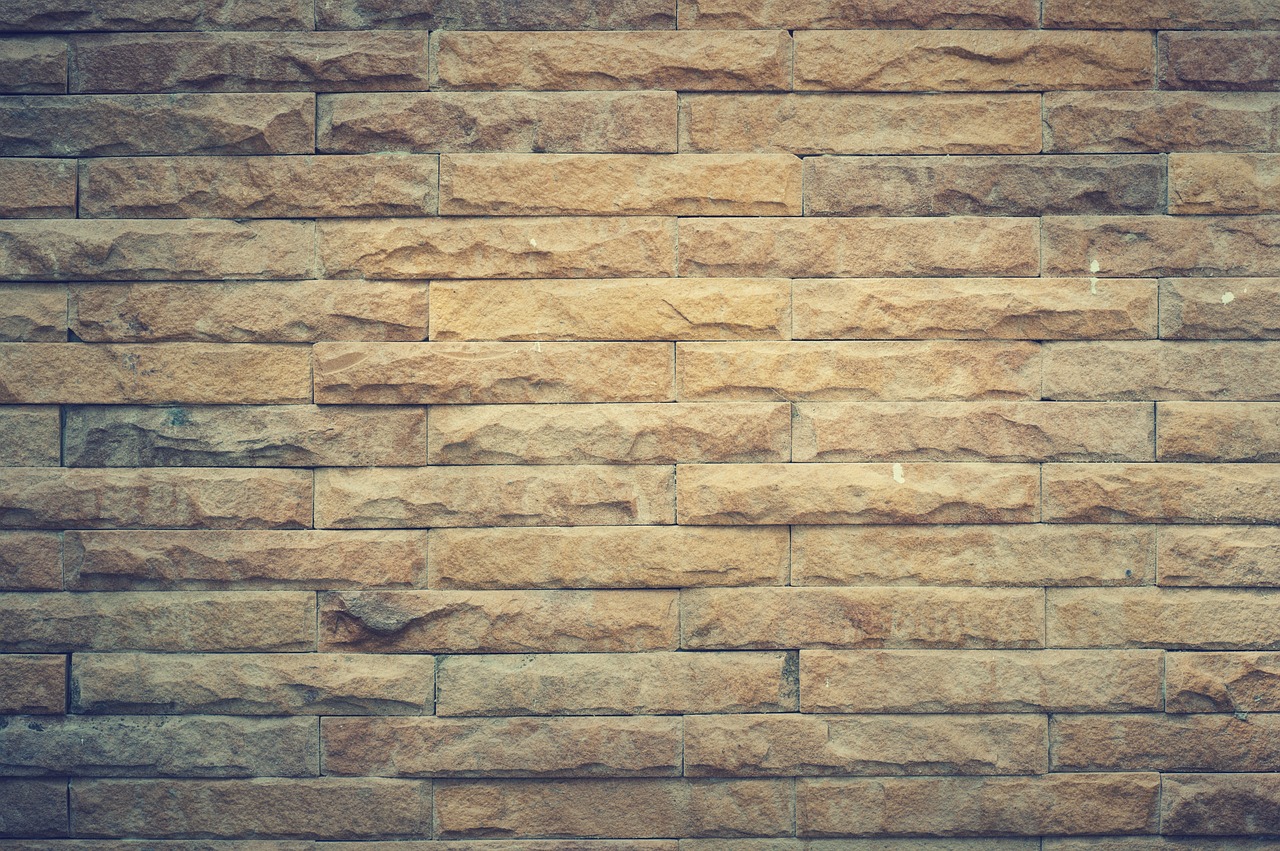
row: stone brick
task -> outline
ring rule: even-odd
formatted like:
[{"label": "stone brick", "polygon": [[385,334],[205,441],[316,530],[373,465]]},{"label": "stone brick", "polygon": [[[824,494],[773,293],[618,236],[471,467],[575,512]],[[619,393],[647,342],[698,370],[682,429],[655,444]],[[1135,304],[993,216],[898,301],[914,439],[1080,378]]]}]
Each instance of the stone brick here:
[{"label": "stone brick", "polygon": [[684,0],[679,7],[679,25],[681,29],[694,28],[755,29],[771,27],[794,29],[950,28],[973,29],[1036,26],[1038,8],[1028,0],[966,0],[960,3],[939,0],[905,3],[894,0],[874,0],[854,6],[839,0],[793,0],[784,4],[772,0]]},{"label": "stone brick", "polygon": [[1234,0],[1230,2],[1204,2],[1200,0],[1158,0],[1136,3],[1131,0],[1045,0],[1043,18],[1045,27],[1073,27],[1091,29],[1269,29],[1280,27],[1280,13],[1265,0]]},{"label": "stone brick", "polygon": [[[306,840],[271,840],[249,839],[236,840],[178,839],[145,842],[148,851],[315,851],[315,844]],[[141,842],[135,839],[67,839],[58,841],[55,846],[39,840],[15,840],[6,845],[6,851],[136,851]],[[353,849],[347,845],[347,851],[367,851],[374,846],[371,842],[362,849]],[[325,851],[341,851],[335,842],[333,848]],[[488,851],[502,851],[496,847]]]},{"label": "stone brick", "polygon": [[1043,646],[1044,593],[1037,589],[871,588],[724,588],[681,591],[681,647],[696,649],[891,648],[1030,648]]},{"label": "stone brick", "polygon": [[[1156,534],[1154,530],[1095,526],[1060,526],[1038,524],[1005,526],[799,526],[792,528],[790,585],[849,585],[1084,586],[1152,584],[1156,573]],[[1163,550],[1160,565],[1164,572]]]},{"label": "stone brick", "polygon": [[426,585],[426,533],[409,531],[247,531],[165,531],[73,531],[65,533],[64,563],[69,590],[192,590],[309,588],[313,589],[356,588],[407,588]]},{"label": "stone brick", "polygon": [[1159,584],[1170,586],[1209,586],[1280,587],[1280,530],[1267,526],[1188,526],[1180,527],[1173,526],[1160,529],[1158,542]]},{"label": "stone brick", "polygon": [[0,342],[65,342],[67,338],[67,311],[68,295],[65,286],[42,284],[27,285],[21,284],[8,285],[0,284]]},{"label": "stone brick", "polygon": [[321,740],[326,775],[413,777],[650,777],[679,776],[681,769],[682,726],[679,719],[645,717],[472,719],[383,717],[379,718],[328,718],[321,720]]},{"label": "stone brick", "polygon": [[847,462],[884,461],[1153,461],[1155,422],[1150,403],[995,402],[841,402],[795,404],[792,461]]},{"label": "stone brick", "polygon": [[63,577],[61,561],[61,545],[57,534],[43,532],[0,532],[0,590],[18,591],[23,590],[63,590]]},{"label": "stone brick", "polygon": [[[60,465],[60,420],[59,409],[55,406],[0,406],[0,467],[56,467]],[[0,287],[0,299],[4,299],[4,290]],[[789,429],[789,411],[786,423]]]},{"label": "stone brick", "polygon": [[[424,841],[416,844],[400,843],[403,848],[396,847],[376,846],[369,843],[331,843],[325,847],[325,851],[383,851],[458,851],[679,851],[683,841],[674,839],[613,840],[605,839],[545,839],[513,840],[489,839],[463,840],[437,840],[428,844]],[[1255,848],[1242,851],[1257,851]]]},{"label": "stone brick", "polygon": [[313,153],[315,141],[314,95],[298,93],[266,94],[80,95],[57,97],[20,96],[0,97],[0,156],[108,156],[200,154],[248,155]]},{"label": "stone brick", "polygon": [[687,31],[647,32],[443,32],[437,32],[433,51],[434,83],[446,89],[508,89],[561,91],[582,90],[785,91],[790,88],[791,38],[782,31],[696,32]]},{"label": "stone brick", "polygon": [[16,94],[61,94],[67,92],[68,66],[68,44],[63,38],[21,38],[10,36],[0,41],[0,92]]},{"label": "stone brick", "polygon": [[66,658],[60,655],[25,655],[8,654],[0,656],[0,714],[62,714],[66,708]]},{"label": "stone brick", "polygon": [[1217,94],[1201,92],[1104,92],[1050,93],[1044,95],[1044,151],[1049,152],[1274,151],[1280,142],[1280,94]]},{"label": "stone brick", "polygon": [[85,780],[71,784],[70,803],[78,836],[180,838],[194,835],[207,838],[264,837],[315,839],[408,839],[431,833],[431,786],[429,782],[375,778],[284,779],[156,781],[150,780]]},{"label": "stone brick", "polygon": [[1251,402],[1223,403],[1163,402],[1158,404],[1159,430],[1158,458],[1162,461],[1235,461],[1268,462],[1280,461],[1280,404]]},{"label": "stone brick", "polygon": [[1224,33],[1214,32],[1167,32],[1159,34],[1160,84],[1162,88],[1209,90],[1280,90],[1280,34],[1272,32]]},{"label": "stone brick", "polygon": [[1161,803],[1161,832],[1173,836],[1196,835],[1267,835],[1280,834],[1280,774],[1171,774],[1163,776]]},{"label": "stone brick", "polygon": [[1051,768],[1055,771],[1115,771],[1138,770],[1183,771],[1276,771],[1280,764],[1280,715],[1256,714],[1248,716],[1194,714],[1181,716],[1148,713],[1136,715],[1055,715],[1050,722]]},{"label": "stone brick", "polygon": [[1257,652],[1230,652],[1165,653],[1166,682],[1166,711],[1172,713],[1235,712],[1242,713],[1280,711],[1280,654]]},{"label": "stone brick", "polygon": [[785,279],[681,278],[659,279],[533,280],[496,283],[490,280],[431,283],[431,336],[433,340],[640,340],[785,339],[790,335],[791,283]]},{"label": "stone brick", "polygon": [[402,653],[621,652],[676,649],[678,641],[677,591],[403,591],[399,592],[336,592],[321,594],[320,643],[323,650]]},{"label": "stone brick", "polygon": [[0,725],[0,773],[10,776],[141,777],[242,777],[265,776],[300,777],[319,774],[319,756],[315,721],[301,718],[246,718],[160,717],[142,718],[119,716],[40,718],[32,716],[5,719]]},{"label": "stone brick", "polygon": [[0,780],[0,837],[63,837],[69,834],[69,822],[67,784],[65,780],[24,780]]},{"label": "stone brick", "polygon": [[783,780],[608,779],[604,780],[550,780],[438,781],[435,786],[437,837],[443,839],[498,836],[565,837],[731,836],[780,836],[792,833],[794,811],[790,781]]},{"label": "stone brick", "polygon": [[318,100],[316,150],[326,153],[362,153],[376,151],[446,152],[571,153],[582,152],[659,153],[676,151],[677,107],[675,92],[550,92],[546,93],[426,92],[321,95]]},{"label": "stone brick", "polygon": [[1186,276],[1266,275],[1280,273],[1280,216],[1168,216],[1118,216],[1110,217],[1043,217],[1043,270],[1049,274],[1074,275],[1088,272],[1115,277]]},{"label": "stone brick", "polygon": [[1191,278],[1160,281],[1160,337],[1175,339],[1280,339],[1280,278]]},{"label": "stone brick", "polygon": [[[44,159],[3,158],[0,162],[0,180],[6,188],[4,196],[0,198],[0,216],[7,218],[76,218],[76,163],[70,160]],[[0,51],[7,42],[0,39]],[[4,65],[0,64],[0,75]]]},{"label": "stone brick", "polygon": [[1275,615],[1280,606],[1280,593],[1269,591],[1134,588],[1128,589],[1048,589],[1047,634],[1049,646],[1086,648],[1097,647],[1145,647],[1214,650],[1280,649],[1280,626]]},{"label": "stone brick", "polygon": [[1253,401],[1280,400],[1280,344],[1269,342],[1196,342],[1138,341],[1130,342],[1048,343],[1044,348],[1044,397],[1049,399],[1120,400]]},{"label": "stone brick", "polygon": [[1114,712],[1159,710],[1162,705],[1162,652],[1151,650],[1109,650],[975,651],[899,650],[839,651],[807,650],[799,654],[803,712],[892,713],[1039,712]]},{"label": "stone brick", "polygon": [[1274,523],[1280,520],[1280,464],[1161,464],[1048,464],[1043,466],[1043,520],[1054,522],[1125,523]]},{"label": "stone brick", "polygon": [[681,524],[713,525],[884,523],[1006,523],[1033,522],[1038,519],[1039,469],[1030,465],[967,464],[886,464],[790,465],[786,464],[714,465],[681,466],[678,478],[678,517]]},{"label": "stone brick", "polygon": [[379,656],[325,653],[271,654],[191,654],[76,653],[71,670],[73,710],[78,713],[242,715],[274,715],[419,714],[431,711],[435,660],[428,656]]},{"label": "stone brick", "polygon": [[81,166],[79,210],[83,218],[237,218],[428,216],[436,214],[438,173],[437,157],[389,154],[362,156],[224,157],[171,157],[111,158],[88,161]]},{"label": "stone brick", "polygon": [[247,92],[401,90],[427,89],[427,33],[279,33],[247,32],[243,33],[148,33],[74,37],[70,83],[72,92],[134,93],[155,92]]},{"label": "stone brick", "polygon": [[1153,43],[1146,33],[987,31],[965,28],[957,30],[929,32],[898,30],[863,32],[809,31],[795,34],[795,88],[799,90],[870,91],[1037,91],[1080,89],[1144,89],[1152,86]]},{"label": "stone brick", "polygon": [[1159,822],[1157,808],[1160,795],[1160,774],[1148,773],[1055,774],[1032,777],[965,778],[803,779],[797,781],[797,833],[802,836],[935,836],[1144,834],[1157,832]]},{"label": "stone brick", "polygon": [[1046,722],[1039,716],[852,716],[770,715],[694,716],[685,719],[684,772],[689,776],[767,776],[943,774],[987,775],[1038,774],[1047,771]]},{"label": "stone brick", "polygon": [[318,29],[517,30],[627,30],[672,29],[675,24],[675,4],[670,0],[535,0],[516,4],[495,0],[439,0],[425,5],[404,0],[316,0],[316,24]]},{"label": "stone brick", "polygon": [[1040,851],[1040,839],[1001,838],[963,839],[869,839],[813,840],[798,838],[780,838],[776,839],[700,839],[681,841],[681,851]]},{"label": "stone brick", "polygon": [[316,606],[313,592],[229,592],[13,594],[0,594],[0,652],[158,651],[163,652],[311,651],[315,648]]},{"label": "stone brick", "polygon": [[794,652],[674,653],[656,653],[453,656],[441,658],[437,681],[437,716],[579,715],[645,715],[795,711],[798,706],[798,682]]},{"label": "stone brick", "polygon": [[1179,214],[1256,214],[1280,212],[1280,154],[1174,154],[1169,157],[1169,212]]},{"label": "stone brick", "polygon": [[414,345],[349,344],[318,344],[315,348],[315,401],[324,404],[495,404],[573,402],[657,402],[673,400],[673,349],[669,343],[557,343],[547,344],[433,342]]},{"label": "stone brick", "polygon": [[1148,836],[1132,836],[1128,837],[1089,837],[1077,839],[1044,837],[1043,842],[1043,851],[1269,851],[1266,840],[1251,840],[1246,838],[1216,839],[1203,837],[1191,838]]},{"label": "stone brick", "polygon": [[212,5],[202,0],[169,0],[161,4],[150,0],[121,0],[106,6],[94,0],[0,0],[0,29],[20,31],[65,31],[232,30],[237,29],[274,31],[313,28],[311,4],[305,0],[285,0],[281,2],[258,0],[224,0]]},{"label": "stone brick", "polygon": [[72,406],[64,409],[63,462],[68,467],[234,467],[407,466],[426,464],[426,411],[421,408],[350,407],[324,408],[308,405],[281,406],[194,406],[178,407]]}]

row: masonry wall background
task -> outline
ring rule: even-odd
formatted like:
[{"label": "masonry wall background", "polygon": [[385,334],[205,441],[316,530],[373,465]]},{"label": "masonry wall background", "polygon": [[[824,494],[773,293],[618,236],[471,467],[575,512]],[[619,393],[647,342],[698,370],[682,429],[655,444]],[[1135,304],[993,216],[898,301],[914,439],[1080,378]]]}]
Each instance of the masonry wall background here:
[{"label": "masonry wall background", "polygon": [[[0,836],[6,849],[598,851],[1261,851],[1280,831],[1280,479],[1280,5],[1258,0],[678,0],[204,0],[0,0],[0,529]],[[422,840],[425,845],[323,845],[333,841]]]}]

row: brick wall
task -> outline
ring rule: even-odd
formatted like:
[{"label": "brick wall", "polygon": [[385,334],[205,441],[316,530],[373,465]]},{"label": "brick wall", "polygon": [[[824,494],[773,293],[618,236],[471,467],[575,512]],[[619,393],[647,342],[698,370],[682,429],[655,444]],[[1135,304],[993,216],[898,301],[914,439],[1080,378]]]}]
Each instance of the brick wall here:
[{"label": "brick wall", "polygon": [[[1262,851],[1280,831],[1280,145],[1280,4],[1256,0],[678,0],[366,0],[0,0],[0,606],[0,846],[15,851],[1008,851]],[[322,841],[426,840],[426,845],[320,845]]]}]

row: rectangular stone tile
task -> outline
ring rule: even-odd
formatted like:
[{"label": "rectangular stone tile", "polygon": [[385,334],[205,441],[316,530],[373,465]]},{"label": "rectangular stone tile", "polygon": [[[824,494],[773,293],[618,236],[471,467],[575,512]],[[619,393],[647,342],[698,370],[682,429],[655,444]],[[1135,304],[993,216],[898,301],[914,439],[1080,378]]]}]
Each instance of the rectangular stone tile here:
[{"label": "rectangular stone tile", "polygon": [[[56,467],[60,465],[60,415],[58,406],[0,406],[0,467]],[[0,287],[0,299],[5,295]],[[790,415],[788,410],[787,424],[788,430]]]},{"label": "rectangular stone tile", "polygon": [[681,343],[677,345],[677,384],[680,401],[729,400],[852,401],[859,400],[912,401],[960,401],[990,399],[1039,399],[1041,395],[1040,346],[1031,343],[967,342],[817,342]]},{"label": "rectangular stone tile", "polygon": [[1039,469],[1032,464],[879,464],[803,464],[681,465],[678,476],[678,523],[691,525],[971,523],[1035,523],[1039,514]]},{"label": "rectangular stone tile", "polygon": [[27,655],[8,654],[0,656],[0,712],[7,714],[61,714],[66,710],[67,658],[61,655]]},{"label": "rectangular stone tile", "polygon": [[444,154],[440,161],[440,214],[445,215],[565,215],[798,216],[802,213],[801,159],[785,154],[678,154],[672,155],[600,154]]},{"label": "rectangular stone tile", "polygon": [[437,678],[437,716],[585,715],[589,716],[793,712],[798,708],[798,677],[794,652],[736,652],[730,653],[660,652],[656,653],[501,655],[488,656],[458,655],[441,658]]},{"label": "rectangular stone tile", "polygon": [[1052,92],[1044,94],[1044,151],[1057,152],[1275,151],[1280,145],[1280,95],[1243,93],[1217,94],[1198,92]]},{"label": "rectangular stone tile", "polygon": [[318,590],[341,588],[408,588],[425,586],[427,533],[410,531],[174,531],[73,531],[65,533],[64,569],[69,590],[195,590],[308,588]]},{"label": "rectangular stone tile", "polygon": [[68,66],[68,45],[66,40],[59,38],[25,38],[9,36],[0,41],[0,92],[8,94],[61,94],[67,92]]},{"label": "rectangular stone tile", "polygon": [[326,718],[321,721],[321,744],[326,775],[409,777],[673,777],[681,774],[682,728],[680,719],[646,717],[473,719],[384,717],[380,718]]},{"label": "rectangular stone tile", "polygon": [[682,404],[442,406],[430,410],[427,442],[431,464],[591,464],[612,463],[647,464],[790,461],[792,412],[786,403],[686,403]]},{"label": "rectangular stone tile", "polygon": [[[0,162],[0,180],[6,188],[4,196],[0,198],[0,218],[76,218],[76,163],[71,160],[48,159],[4,158]],[[3,58],[0,55],[0,75],[4,71]],[[0,40],[0,51],[4,50],[7,40]]]},{"label": "rectangular stone tile", "polygon": [[[144,844],[149,851],[315,851],[315,844],[308,840],[264,840],[260,839],[240,840],[180,839],[172,840],[149,840],[144,843],[135,839],[64,839],[53,845],[41,840],[15,840],[6,846],[6,851],[136,851],[139,845]],[[352,849],[348,846],[349,851],[368,851],[371,844],[364,849]],[[496,848],[489,851],[502,851]]]},{"label": "rectangular stone tile", "polygon": [[381,29],[462,30],[629,30],[672,29],[675,24],[675,4],[670,0],[624,0],[603,4],[586,0],[535,0],[514,4],[493,0],[442,0],[425,5],[404,0],[316,0],[316,28],[324,30]]},{"label": "rectangular stone tile", "polygon": [[54,533],[40,532],[0,532],[0,589],[13,591],[62,590],[63,584],[60,536]]},{"label": "rectangular stone tile", "polygon": [[308,592],[244,592],[227,592],[2,594],[0,600],[0,652],[156,651],[161,652],[313,651],[316,638],[316,595]]},{"label": "rectangular stone tile", "polygon": [[885,0],[874,0],[854,6],[839,0],[795,0],[781,4],[767,0],[684,0],[679,5],[679,25],[681,29],[695,28],[756,29],[774,27],[797,29],[951,28],[974,29],[1036,26],[1038,8],[1028,0],[969,0],[961,4],[932,0],[904,5]]},{"label": "rectangular stone tile", "polygon": [[1043,851],[1267,851],[1265,840],[1233,839],[1218,840],[1201,838],[1187,839],[1172,837],[1144,836],[1140,837],[1088,837],[1079,839],[1047,837],[1043,839]]},{"label": "rectangular stone tile", "polygon": [[1052,647],[1148,647],[1170,649],[1227,650],[1280,649],[1280,624],[1275,616],[1280,607],[1280,593],[1269,591],[1134,588],[1126,589],[1047,589],[1047,644]]},{"label": "rectangular stone tile", "polygon": [[298,404],[310,402],[310,351],[304,346],[266,345],[216,345],[200,343],[85,345],[62,343],[0,343],[0,403],[110,404],[115,403],[160,404]]},{"label": "rectangular stone tile", "polygon": [[799,838],[782,838],[778,839],[702,839],[681,841],[681,851],[1040,851],[1041,840],[1037,838],[972,838],[950,839],[940,838],[814,840]]},{"label": "rectangular stone tile", "polygon": [[63,780],[22,780],[0,780],[0,837],[63,837],[69,835],[69,824],[67,782]]},{"label": "rectangular stone tile", "polygon": [[1192,402],[1162,402],[1157,405],[1159,424],[1158,461],[1232,461],[1265,462],[1280,461],[1280,404],[1261,402],[1212,403]]},{"label": "rectangular stone tile", "polygon": [[609,279],[498,281],[436,281],[431,284],[431,338],[435,340],[642,340],[785,339],[790,336],[791,282],[785,279],[681,278],[655,279]]},{"label": "rectangular stone tile", "polygon": [[7,776],[138,777],[305,777],[319,774],[319,748],[315,722],[304,718],[240,718],[95,716],[50,718],[12,717],[0,731],[0,773]]},{"label": "rectangular stone tile", "polygon": [[1194,653],[1165,653],[1166,689],[1166,711],[1170,713],[1204,713],[1227,712],[1240,713],[1280,711],[1280,654],[1261,652],[1194,652]]},{"label": "rectangular stone tile", "polygon": [[[683,841],[675,839],[613,840],[607,839],[544,839],[512,840],[490,839],[468,840],[452,840],[420,841],[413,843],[399,843],[393,848],[379,847],[376,851],[679,851]],[[338,842],[326,847],[325,851],[370,851],[374,847],[367,843],[344,843]]]},{"label": "rectangular stone tile", "polygon": [[894,30],[864,32],[810,31],[795,33],[795,89],[800,90],[853,91],[1038,91],[1084,89],[1143,89],[1152,87],[1153,43],[1146,33],[990,31],[966,27],[958,30],[929,32]]},{"label": "rectangular stone tile", "polygon": [[360,156],[309,156],[104,158],[85,162],[80,169],[79,215],[84,218],[277,218],[435,216],[437,206],[438,157],[390,154]]},{"label": "rectangular stone tile", "polygon": [[123,0],[106,6],[93,0],[0,0],[0,29],[20,31],[51,31],[250,30],[280,30],[311,29],[313,25],[311,4],[305,0],[287,0],[265,4],[258,0],[225,0],[212,6],[203,0],[173,0],[160,4],[147,0]]},{"label": "rectangular stone tile", "polygon": [[581,32],[436,32],[433,47],[434,84],[444,89],[501,90],[507,89],[565,91],[577,90],[784,91],[790,88],[791,40],[787,32],[773,31],[701,32],[683,31]]},{"label": "rectangular stone tile", "polygon": [[0,97],[0,155],[73,157],[198,154],[252,155],[313,153],[315,142],[315,95],[299,93],[256,94],[96,95],[69,95],[61,97],[18,96]]},{"label": "rectangular stone tile", "polygon": [[1280,339],[1280,278],[1189,278],[1160,281],[1160,336],[1173,339]]},{"label": "rectangular stone tile", "polygon": [[375,778],[282,779],[157,781],[151,780],[78,780],[71,785],[70,804],[78,837],[132,836],[162,838],[202,837],[206,838],[269,837],[311,839],[380,839],[413,838],[431,833],[431,787],[430,782]]},{"label": "rectangular stone tile", "polygon": [[869,650],[851,651],[804,650],[800,655],[803,712],[880,713],[1047,712],[1116,712],[1160,710],[1162,704],[1162,653],[1154,650],[1083,651],[1063,650],[1008,651]]},{"label": "rectangular stone tile", "polygon": [[67,313],[68,295],[65,286],[42,284],[29,285],[21,284],[0,284],[0,342],[67,342]]},{"label": "rectangular stone tile", "polygon": [[1038,153],[1041,149],[1039,96],[1016,94],[743,94],[695,94],[680,97],[679,150],[683,152],[785,152],[800,155],[829,154],[999,154]]},{"label": "rectangular stone tile", "polygon": [[1043,520],[1053,522],[1116,523],[1275,523],[1280,521],[1280,464],[1193,464],[1163,463],[1159,464],[1047,464],[1043,466]]},{"label": "rectangular stone tile", "polygon": [[1280,774],[1172,774],[1163,776],[1161,803],[1161,833],[1175,836],[1236,835],[1272,836],[1280,833]]},{"label": "rectangular stone tile", "polygon": [[1153,461],[1156,420],[1151,403],[1066,402],[820,402],[794,405],[792,460],[826,462],[911,461]]},{"label": "rectangular stone tile", "polygon": [[425,408],[356,406],[322,407],[307,405],[269,406],[224,406],[142,407],[118,406],[69,406],[64,409],[63,462],[68,467],[282,467],[419,465],[427,463]]},{"label": "rectangular stone tile", "polygon": [[1280,154],[1174,154],[1169,156],[1169,212],[1176,214],[1242,214],[1249,215],[1280,212]]},{"label": "rectangular stone tile", "polygon": [[1280,529],[1268,526],[1171,526],[1160,529],[1158,541],[1159,584],[1169,586],[1280,587]]},{"label": "rectangular stone tile", "polygon": [[474,529],[435,529],[430,536],[430,587],[443,589],[644,588],[786,584],[790,562],[789,535],[785,527],[754,527],[748,528],[667,526],[663,527],[606,527]]},{"label": "rectangular stone tile", "polygon": [[1045,0],[1043,18],[1045,27],[1077,27],[1093,29],[1271,29],[1280,28],[1280,13],[1265,2],[1216,2],[1206,3],[1201,0],[1149,0],[1140,4],[1128,0]]},{"label": "rectangular stone tile", "polygon": [[1270,342],[1191,342],[1137,341],[1133,342],[1057,342],[1044,345],[1044,398],[1059,400],[1118,400],[1251,401],[1280,400],[1280,345]]},{"label": "rectangular stone tile", "polygon": [[1170,89],[1227,90],[1280,90],[1280,34],[1273,32],[1165,32],[1158,35],[1160,88]]},{"label": "rectangular stone tile", "polygon": [[1155,529],[1034,524],[1006,526],[797,526],[792,528],[790,585],[890,585],[1040,586],[1152,585],[1156,574],[1156,533]]},{"label": "rectangular stone tile", "polygon": [[409,653],[628,652],[677,649],[678,641],[677,591],[406,591],[398,592],[336,592],[321,594],[320,649],[338,651]]},{"label": "rectangular stone tile", "polygon": [[403,90],[428,88],[427,33],[354,32],[338,33],[146,33],[73,37],[73,59],[69,76],[72,92],[138,93],[155,92],[249,92]]},{"label": "rectangular stone tile", "polygon": [[418,344],[319,344],[315,346],[314,397],[320,404],[484,404],[600,402],[660,402],[673,400],[674,347],[664,343],[465,343],[434,342]]},{"label": "rectangular stone tile", "polygon": [[1050,722],[1051,767],[1053,771],[1115,771],[1138,770],[1182,771],[1274,771],[1280,768],[1280,714],[1254,714],[1246,716],[1196,714],[1180,716],[1148,713],[1136,715],[1054,715]]},{"label": "rectangular stone tile", "polygon": [[804,779],[797,781],[797,833],[802,836],[935,836],[1144,834],[1158,831],[1159,773],[1080,774],[1027,777],[966,778]]},{"label": "rectangular stone tile", "polygon": [[782,836],[791,834],[794,812],[790,781],[783,780],[610,779],[606,780],[550,780],[438,781],[435,786],[437,838],[444,839],[493,836],[524,837]]},{"label": "rectangular stone tile", "polygon": [[1065,217],[1051,216],[1043,218],[1043,267],[1047,274],[1076,275],[1089,272],[1106,277],[1273,275],[1280,271],[1280,216],[1165,216]]},{"label": "rectangular stone tile", "polygon": [[387,151],[432,152],[582,153],[605,152],[628,153],[674,153],[677,143],[677,101],[675,92],[497,92],[424,92],[320,95],[318,100],[316,150],[322,153],[361,153]]},{"label": "rectangular stone tile", "polygon": [[280,654],[166,654],[108,652],[75,654],[70,672],[74,713],[154,715],[343,715],[420,714],[431,711],[435,660],[429,656],[314,653]]},{"label": "rectangular stone tile", "polygon": [[682,647],[691,649],[906,648],[1030,648],[1043,646],[1044,594],[1038,589],[870,588],[721,588],[685,590],[680,593]]},{"label": "rectangular stone tile", "polygon": [[1048,770],[1045,718],[1031,715],[883,716],[752,715],[686,717],[684,763],[686,776],[781,776],[940,774],[992,775],[1039,774]]}]

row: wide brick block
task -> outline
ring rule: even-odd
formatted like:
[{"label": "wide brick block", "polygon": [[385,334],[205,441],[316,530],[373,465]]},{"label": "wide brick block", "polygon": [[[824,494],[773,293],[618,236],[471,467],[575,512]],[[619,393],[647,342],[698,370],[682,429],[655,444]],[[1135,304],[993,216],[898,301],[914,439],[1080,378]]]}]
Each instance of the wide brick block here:
[{"label": "wide brick block", "polygon": [[1174,154],[1169,157],[1170,200],[1169,211],[1176,214],[1259,214],[1280,212],[1280,154]]},{"label": "wide brick block", "polygon": [[0,92],[16,94],[61,94],[67,92],[68,64],[68,46],[66,40],[58,38],[22,38],[11,36],[0,42]]},{"label": "wide brick block", "polygon": [[1089,272],[1112,277],[1270,275],[1280,272],[1280,216],[1187,216],[1151,217],[1123,216],[1105,217],[1052,217],[1042,218],[1044,271],[1051,274],[1076,275]]},{"label": "wide brick block", "polygon": [[311,4],[302,0],[266,3],[261,0],[228,0],[212,5],[202,0],[173,0],[160,4],[146,0],[125,0],[106,6],[91,0],[3,0],[0,4],[0,29],[21,31],[106,31],[193,30],[281,30],[310,29],[313,25]]},{"label": "wide brick block", "polygon": [[1158,458],[1162,461],[1238,461],[1265,462],[1280,461],[1280,404],[1252,402],[1216,403],[1182,402],[1158,402],[1159,436]]},{"label": "wide brick block", "polygon": [[67,659],[60,655],[27,655],[8,654],[0,656],[0,712],[7,714],[62,714],[66,709]]},{"label": "wide brick block", "polygon": [[1173,586],[1209,586],[1280,587],[1280,529],[1268,526],[1172,526],[1159,530],[1159,584]]},{"label": "wide brick block", "polygon": [[1280,768],[1280,714],[1256,714],[1245,717],[1206,714],[1170,715],[1149,713],[1136,715],[1055,715],[1050,722],[1050,748],[1053,771],[1104,771],[1147,770],[1176,771],[1274,771]]},{"label": "wide brick block", "polygon": [[1280,144],[1280,95],[1244,93],[1224,94],[1197,92],[1099,92],[1059,93],[1044,94],[1044,151],[1052,152],[1275,151]]},{"label": "wide brick block", "polygon": [[[6,188],[5,196],[0,199],[0,216],[7,218],[76,218],[76,165],[72,160],[45,159],[4,158],[0,160],[0,180]],[[3,59],[0,57],[0,73],[3,73]],[[7,43],[0,40],[0,50]]]},{"label": "wide brick block", "polygon": [[1043,17],[1044,25],[1048,27],[1077,27],[1095,29],[1280,29],[1280,13],[1263,2],[1204,2],[1200,0],[1155,0],[1151,2],[1135,3],[1130,0],[1045,0]]},{"label": "wide brick block", "polygon": [[63,780],[19,780],[0,780],[0,837],[64,837],[69,835],[69,824],[67,782]]},{"label": "wide brick block", "polygon": [[1048,464],[1043,467],[1043,520],[1054,522],[1127,523],[1143,522],[1176,523],[1274,523],[1280,520],[1280,464],[1162,464]]},{"label": "wide brick block", "polygon": [[1280,712],[1280,654],[1261,652],[1193,652],[1195,653],[1165,653],[1166,682],[1166,711],[1171,713],[1260,712]]},{"label": "wide brick block", "polygon": [[675,10],[673,0],[614,0],[604,4],[587,0],[535,0],[514,4],[491,0],[477,3],[466,0],[441,0],[425,6],[404,0],[316,0],[316,23],[318,29],[520,30],[627,30],[672,29],[675,24]]},{"label": "wide brick block", "polygon": [[0,590],[63,590],[63,572],[61,562],[61,543],[57,533],[6,531],[0,533]]},{"label": "wide brick block", "polygon": [[[1161,88],[1209,90],[1279,90],[1280,85],[1280,34],[1273,32],[1227,33],[1223,32],[1168,32],[1159,34],[1160,82]],[[1280,13],[1276,23],[1280,27]]]},{"label": "wide brick block", "polygon": [[1161,832],[1173,836],[1271,836],[1280,833],[1280,774],[1173,774],[1164,776],[1162,784],[1161,809]]},{"label": "wide brick block", "polygon": [[1280,592],[1224,590],[1135,588],[1129,589],[1048,589],[1047,638],[1050,647],[1148,647],[1172,649],[1227,650],[1280,649],[1280,631],[1275,614],[1280,607]]},{"label": "wide brick block", "polygon": [[[0,467],[55,467],[60,465],[60,422],[59,409],[55,406],[0,406]],[[0,287],[0,299],[5,295]]]},{"label": "wide brick block", "polygon": [[1277,382],[1280,378],[1280,346],[1271,342],[1141,342],[1048,343],[1044,348],[1044,397],[1057,400],[1268,401],[1280,400]]},{"label": "wide brick block", "polygon": [[63,342],[67,341],[67,291],[64,286],[43,284],[0,284],[0,342]]},{"label": "wide brick block", "polygon": [[679,9],[679,28],[733,28],[756,29],[770,27],[797,29],[944,28],[973,29],[1034,26],[1037,19],[1036,6],[1027,0],[967,0],[961,3],[933,0],[905,5],[887,0],[878,0],[853,6],[838,0],[801,0],[780,4],[766,0],[684,0]]},{"label": "wide brick block", "polygon": [[1160,335],[1166,339],[1280,339],[1280,278],[1193,278],[1163,280],[1160,284]]}]

